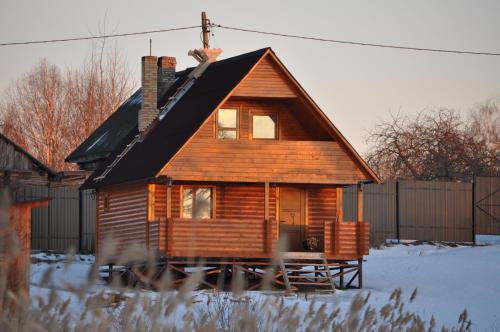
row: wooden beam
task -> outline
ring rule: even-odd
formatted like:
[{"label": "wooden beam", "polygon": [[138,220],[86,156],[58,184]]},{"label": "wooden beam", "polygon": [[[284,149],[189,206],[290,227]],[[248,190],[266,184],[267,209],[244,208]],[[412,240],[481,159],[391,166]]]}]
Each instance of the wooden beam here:
[{"label": "wooden beam", "polygon": [[172,210],[172,188],[171,186],[167,186],[167,201],[166,218],[170,219],[171,217],[172,219],[172,214],[171,216]]},{"label": "wooden beam", "polygon": [[156,184],[149,184],[148,187],[148,221],[152,221],[156,219],[155,212],[155,196]]},{"label": "wooden beam", "polygon": [[363,221],[363,188],[362,184],[358,184],[357,189],[357,221]]},{"label": "wooden beam", "polygon": [[343,219],[343,187],[337,187],[336,190],[336,209],[337,213],[336,218],[337,216],[337,221],[342,221]]},{"label": "wooden beam", "polygon": [[95,242],[94,247],[96,256],[98,257],[100,253],[99,251],[100,231],[100,211],[101,213],[100,206],[100,197],[101,197],[99,189],[95,189],[96,214],[95,233]]},{"label": "wooden beam", "polygon": [[264,218],[265,220],[269,220],[270,213],[269,204],[269,195],[270,197],[269,190],[269,182],[266,182],[264,187],[265,191],[265,209]]},{"label": "wooden beam", "polygon": [[165,250],[168,256],[169,252],[170,253],[172,246],[172,234],[173,230],[172,223],[172,186],[168,184],[167,185],[166,197],[167,201],[166,210],[166,215],[165,230],[166,234],[165,239],[166,239]]}]

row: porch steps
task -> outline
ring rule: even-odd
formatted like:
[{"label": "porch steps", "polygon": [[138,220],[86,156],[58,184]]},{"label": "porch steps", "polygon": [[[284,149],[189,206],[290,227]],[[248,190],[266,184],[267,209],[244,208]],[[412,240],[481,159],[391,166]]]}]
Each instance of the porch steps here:
[{"label": "porch steps", "polygon": [[322,253],[308,252],[284,252],[280,262],[280,266],[286,290],[289,293],[300,290],[302,288],[313,288],[324,291],[335,292],[335,286],[330,269],[330,265],[324,257]]}]

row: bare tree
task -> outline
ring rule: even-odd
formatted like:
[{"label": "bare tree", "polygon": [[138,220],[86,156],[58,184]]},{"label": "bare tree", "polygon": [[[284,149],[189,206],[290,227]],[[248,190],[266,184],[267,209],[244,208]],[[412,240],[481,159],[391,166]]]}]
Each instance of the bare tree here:
[{"label": "bare tree", "polygon": [[68,134],[67,120],[70,115],[70,110],[66,107],[64,102],[65,98],[64,79],[58,67],[49,63],[43,58],[33,69],[18,80],[5,93],[1,109],[3,126],[3,130],[5,134],[15,140],[43,162],[51,167],[61,168],[63,161],[62,155],[69,151],[68,141],[64,139]]},{"label": "bare tree", "polygon": [[459,114],[452,110],[443,109],[435,111],[420,113],[413,118],[399,114],[391,114],[391,120],[379,122],[373,130],[369,132],[367,140],[372,145],[366,157],[369,164],[385,179],[403,178],[421,180],[457,180],[466,181],[470,179],[473,174],[484,174],[499,173],[491,158],[491,152],[483,141],[478,139],[468,123],[464,122]]},{"label": "bare tree", "polygon": [[489,155],[489,163],[494,172],[498,173],[500,166],[500,100],[490,100],[472,109],[469,116],[471,125],[471,133],[475,139],[477,141],[485,145]]},{"label": "bare tree", "polygon": [[85,61],[81,68],[68,70],[64,73],[55,65],[49,64],[46,60],[42,60],[27,74],[13,84],[4,94],[0,106],[0,122],[4,133],[50,167],[57,170],[69,169],[73,166],[64,163],[64,158],[97,128],[130,94],[132,87],[130,73],[125,62],[116,49],[106,50],[104,39],[100,44],[93,44],[91,54]]},{"label": "bare tree", "polygon": [[72,146],[75,147],[90,135],[109,115],[113,113],[126,98],[130,95],[132,87],[130,72],[124,60],[119,54],[115,47],[107,52],[104,47],[94,45],[93,50],[90,56],[85,62],[82,68],[68,71],[66,78],[66,86],[67,90],[66,99],[67,104],[72,113]]}]

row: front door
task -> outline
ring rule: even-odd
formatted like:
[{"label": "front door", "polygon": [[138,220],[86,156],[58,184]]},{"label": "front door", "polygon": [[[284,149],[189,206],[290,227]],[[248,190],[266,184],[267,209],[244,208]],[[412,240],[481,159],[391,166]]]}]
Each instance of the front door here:
[{"label": "front door", "polygon": [[304,213],[305,199],[304,189],[288,187],[281,187],[279,193],[279,204],[280,238],[286,237],[287,245],[286,251],[303,251],[304,249],[302,243],[305,236],[305,217]]}]

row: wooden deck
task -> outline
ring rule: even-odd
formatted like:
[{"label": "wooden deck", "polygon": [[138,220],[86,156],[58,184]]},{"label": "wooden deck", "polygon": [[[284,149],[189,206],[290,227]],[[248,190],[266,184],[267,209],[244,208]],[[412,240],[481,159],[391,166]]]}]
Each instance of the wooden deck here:
[{"label": "wooden deck", "polygon": [[109,280],[118,277],[127,281],[128,286],[154,289],[157,281],[161,279],[163,274],[168,270],[172,278],[172,286],[176,288],[181,286],[192,274],[202,269],[203,276],[198,287],[219,290],[231,290],[236,274],[240,274],[245,281],[243,284],[247,290],[282,290],[288,293],[302,291],[319,291],[334,292],[338,289],[362,288],[362,260],[352,261],[340,261],[321,258],[324,253],[310,253],[284,252],[277,258],[260,258],[250,259],[236,258],[232,259],[210,258],[203,260],[203,265],[196,257],[166,257],[158,263],[153,274],[148,271],[150,265],[119,266],[115,269],[111,264],[109,268],[99,269],[103,273],[108,273]]}]

